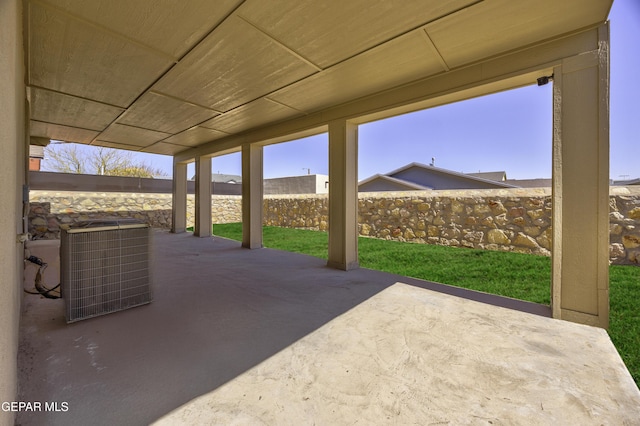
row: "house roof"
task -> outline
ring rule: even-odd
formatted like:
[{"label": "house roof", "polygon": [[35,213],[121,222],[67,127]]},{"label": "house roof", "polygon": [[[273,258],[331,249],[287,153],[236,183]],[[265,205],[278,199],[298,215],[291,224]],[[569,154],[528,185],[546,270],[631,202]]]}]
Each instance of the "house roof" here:
[{"label": "house roof", "polygon": [[430,173],[435,173],[443,175],[455,176],[455,177],[484,183],[496,186],[508,188],[512,188],[516,186],[502,182],[474,176],[467,174],[457,172],[450,170],[437,167],[416,162],[413,162],[402,167],[387,173],[387,176],[393,176],[413,168],[425,170]]},{"label": "house roof", "polygon": [[518,187],[529,188],[543,188],[552,186],[552,178],[538,178],[536,179],[510,179],[505,182],[514,185]]},{"label": "house roof", "polygon": [[502,182],[507,180],[507,176],[505,171],[496,171],[492,172],[487,172],[469,173],[465,173],[469,176],[471,176],[490,180],[495,181]]},{"label": "house roof", "polygon": [[388,182],[395,186],[399,186],[404,188],[407,190],[432,190],[433,188],[404,180],[395,178],[391,176],[381,174],[377,174],[370,177],[359,182],[358,186],[363,186],[377,181]]},{"label": "house roof", "polygon": [[31,136],[152,153],[174,155],[206,144],[207,150],[237,148],[242,142],[236,136],[277,123],[292,121],[345,104],[353,100],[398,89],[499,56],[604,23],[613,0],[594,1],[574,0],[540,0],[532,2],[505,0],[384,0],[295,0],[194,0],[187,2],[159,2],[155,0],[65,0],[25,0],[25,72],[30,108],[30,132]]}]

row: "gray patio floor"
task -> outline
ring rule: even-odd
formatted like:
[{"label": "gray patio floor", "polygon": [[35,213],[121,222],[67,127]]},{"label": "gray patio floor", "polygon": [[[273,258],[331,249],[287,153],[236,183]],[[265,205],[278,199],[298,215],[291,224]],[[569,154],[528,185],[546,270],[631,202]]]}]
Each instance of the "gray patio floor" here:
[{"label": "gray patio floor", "polygon": [[[56,402],[63,411],[21,412],[16,424],[27,425],[263,424],[272,425],[413,424],[640,425],[640,393],[604,330],[548,318],[548,308],[365,269],[346,272],[329,269],[321,259],[269,249],[244,250],[234,241],[157,232],[154,237],[155,272],[153,304],[66,325],[62,302],[25,294],[19,360],[21,401]],[[38,255],[55,257],[52,249],[44,249]]]}]

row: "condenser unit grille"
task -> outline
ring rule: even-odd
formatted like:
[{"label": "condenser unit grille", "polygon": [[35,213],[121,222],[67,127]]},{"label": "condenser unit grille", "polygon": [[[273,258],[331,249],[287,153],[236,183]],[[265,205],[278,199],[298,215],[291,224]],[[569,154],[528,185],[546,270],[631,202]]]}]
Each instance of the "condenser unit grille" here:
[{"label": "condenser unit grille", "polygon": [[64,231],[61,236],[61,260],[62,294],[65,301],[66,318],[68,323],[118,311],[148,303],[152,300],[151,285],[151,264],[150,259],[151,229],[147,224],[120,221],[115,222],[93,222],[89,224],[84,223],[74,228]]}]

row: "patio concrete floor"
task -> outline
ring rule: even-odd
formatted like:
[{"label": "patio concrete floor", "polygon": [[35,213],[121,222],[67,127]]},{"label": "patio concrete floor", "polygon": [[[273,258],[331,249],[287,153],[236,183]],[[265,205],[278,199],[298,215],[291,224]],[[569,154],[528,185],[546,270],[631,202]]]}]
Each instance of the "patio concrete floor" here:
[{"label": "patio concrete floor", "polygon": [[[640,425],[640,393],[604,330],[548,318],[549,308],[365,269],[346,272],[329,269],[321,259],[269,249],[245,250],[238,243],[220,238],[205,238],[156,232],[154,246],[155,265],[154,300],[150,305],[65,325],[63,302],[25,294],[20,340],[20,402],[43,402],[43,411],[18,413],[17,425],[164,425],[255,424],[278,425],[414,424],[529,425],[588,424]],[[47,247],[37,254],[52,265],[56,252]],[[56,402],[62,411],[44,411],[44,402]],[[520,311],[495,305],[517,307]],[[56,274],[54,266],[46,273]]]}]

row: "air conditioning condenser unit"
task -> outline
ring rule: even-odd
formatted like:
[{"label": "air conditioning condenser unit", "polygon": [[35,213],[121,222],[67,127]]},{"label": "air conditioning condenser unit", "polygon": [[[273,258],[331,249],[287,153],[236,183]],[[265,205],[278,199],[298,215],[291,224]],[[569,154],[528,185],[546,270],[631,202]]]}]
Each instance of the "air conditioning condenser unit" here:
[{"label": "air conditioning condenser unit", "polygon": [[109,220],[81,222],[72,225],[61,233],[60,260],[62,296],[65,304],[65,315],[67,323],[78,321],[150,303],[152,299],[151,270],[151,251],[152,229],[149,225],[132,219]]}]

